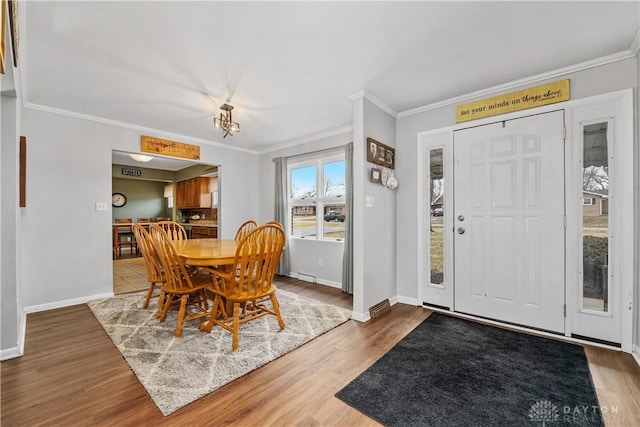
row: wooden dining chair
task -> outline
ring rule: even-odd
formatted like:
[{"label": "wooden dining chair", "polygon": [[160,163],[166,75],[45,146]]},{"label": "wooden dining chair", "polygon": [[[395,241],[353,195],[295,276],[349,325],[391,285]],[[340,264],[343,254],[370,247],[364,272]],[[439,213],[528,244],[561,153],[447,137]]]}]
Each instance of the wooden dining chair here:
[{"label": "wooden dining chair", "polygon": [[114,218],[115,225],[114,230],[115,246],[120,257],[122,254],[121,250],[123,246],[129,248],[132,254],[134,250],[138,253],[138,247],[136,243],[135,237],[131,226],[118,226],[118,224],[132,224],[132,218]]},{"label": "wooden dining chair", "polygon": [[173,219],[169,217],[156,217],[156,222],[166,221],[170,221]]},{"label": "wooden dining chair", "polygon": [[[239,326],[266,315],[275,315],[282,330],[286,328],[280,312],[279,303],[276,296],[276,287],[273,283],[273,278],[284,247],[285,237],[282,228],[274,224],[266,224],[255,229],[248,234],[239,242],[236,252],[234,264],[231,269],[211,269],[210,271],[214,279],[213,293],[214,299],[212,314],[208,322],[201,322],[200,327],[201,331],[210,332],[214,324],[232,332],[232,351],[237,350],[238,344]],[[271,309],[266,305],[268,300],[271,304]]]},{"label": "wooden dining chair", "polygon": [[160,321],[165,321],[168,312],[173,302],[174,298],[178,298],[180,302],[177,323],[174,336],[179,338],[182,333],[182,328],[185,321],[200,319],[209,315],[209,307],[206,289],[212,288],[212,276],[201,274],[190,276],[181,260],[169,235],[159,225],[151,224],[151,232],[152,240],[162,266],[165,281],[161,288],[161,296],[163,304]]},{"label": "wooden dining chair", "polygon": [[156,225],[164,230],[168,235],[171,240],[187,240],[187,234],[185,228],[181,224],[171,221],[159,221]]},{"label": "wooden dining chair", "polygon": [[137,223],[151,223],[153,222],[153,218],[149,217],[138,217],[136,220]]},{"label": "wooden dining chair", "polygon": [[[162,286],[165,282],[164,276],[161,263],[155,248],[150,234],[145,227],[139,224],[134,224],[132,227],[135,238],[145,261],[147,269],[147,279],[150,283],[142,308],[147,308],[151,298],[159,298],[156,313],[156,317],[160,317],[164,303],[164,292],[162,292]],[[154,294],[157,287],[158,293]]]},{"label": "wooden dining chair", "polygon": [[258,227],[257,221],[249,220],[245,222],[238,228],[238,229],[235,236],[235,241],[240,242],[247,234],[253,230]]}]

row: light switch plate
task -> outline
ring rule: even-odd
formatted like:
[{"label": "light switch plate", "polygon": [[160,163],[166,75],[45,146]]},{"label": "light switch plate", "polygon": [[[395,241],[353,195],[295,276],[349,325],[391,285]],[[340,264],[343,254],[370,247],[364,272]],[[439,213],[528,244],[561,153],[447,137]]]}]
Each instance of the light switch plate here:
[{"label": "light switch plate", "polygon": [[108,206],[106,202],[96,202],[96,203],[95,207],[96,211],[106,211],[108,210]]},{"label": "light switch plate", "polygon": [[365,196],[365,207],[371,208],[374,207],[374,200],[373,196]]}]

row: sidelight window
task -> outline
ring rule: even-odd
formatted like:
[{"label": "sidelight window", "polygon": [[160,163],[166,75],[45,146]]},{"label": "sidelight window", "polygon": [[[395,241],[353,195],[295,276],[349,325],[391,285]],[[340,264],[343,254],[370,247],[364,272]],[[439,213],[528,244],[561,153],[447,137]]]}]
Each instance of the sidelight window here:
[{"label": "sidelight window", "polygon": [[429,262],[430,268],[430,284],[442,285],[444,281],[444,226],[444,219],[443,215],[444,199],[443,150],[443,148],[429,150],[430,156],[429,166],[430,174],[428,191],[428,195],[430,202],[430,228],[429,232],[430,240]]},{"label": "sidelight window", "polygon": [[[590,196],[584,196],[582,212],[583,222],[582,263],[582,309],[603,312],[609,311],[609,214],[608,204],[609,184],[609,170],[608,153],[609,149],[608,132],[609,127],[607,122],[583,126],[583,192]],[[598,203],[600,207],[596,206],[596,198],[592,194],[598,195]]]}]

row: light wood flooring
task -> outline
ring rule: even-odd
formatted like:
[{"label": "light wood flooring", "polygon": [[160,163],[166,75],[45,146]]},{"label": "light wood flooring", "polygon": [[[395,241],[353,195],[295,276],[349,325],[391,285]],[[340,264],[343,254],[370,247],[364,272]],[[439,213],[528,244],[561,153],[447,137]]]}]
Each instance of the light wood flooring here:
[{"label": "light wood flooring", "polygon": [[113,262],[113,288],[114,294],[120,294],[140,291],[148,289],[149,283],[147,280],[147,270],[144,262],[144,258],[140,257],[132,257],[115,260]]},{"label": "light wood flooring", "polygon": [[[364,323],[349,321],[303,346],[190,404],[164,418],[86,305],[82,305],[30,314],[27,320],[25,356],[1,363],[1,425],[6,426],[114,426],[229,426],[374,426],[376,422],[333,396],[337,392],[380,357],[432,312],[423,308],[399,304],[394,305],[389,313],[377,319]],[[601,406],[617,409],[617,413],[607,415],[607,426],[640,426],[640,369],[630,355],[594,347],[585,347]],[[352,299],[338,290],[285,278],[281,288],[349,307]]]}]

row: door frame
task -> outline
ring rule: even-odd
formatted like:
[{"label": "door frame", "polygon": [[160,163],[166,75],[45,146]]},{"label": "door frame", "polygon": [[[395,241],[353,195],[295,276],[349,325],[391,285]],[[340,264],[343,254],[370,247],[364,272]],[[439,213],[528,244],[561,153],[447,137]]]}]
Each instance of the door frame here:
[{"label": "door frame", "polygon": [[[417,288],[418,304],[422,306],[427,292],[436,306],[447,307],[449,312],[455,312],[454,301],[453,259],[454,255],[452,240],[446,237],[452,233],[445,234],[445,277],[442,287],[427,287],[426,279],[430,278],[429,253],[429,213],[430,202],[426,197],[426,190],[428,163],[427,150],[443,148],[444,171],[453,171],[453,131],[564,109],[566,131],[565,154],[565,211],[567,216],[565,263],[565,302],[567,306],[565,324],[565,337],[570,338],[577,318],[579,303],[578,262],[578,248],[571,236],[579,235],[582,225],[577,222],[577,208],[569,202],[570,195],[575,193],[575,181],[567,178],[576,175],[568,172],[576,166],[576,142],[579,135],[574,135],[580,127],[574,117],[574,111],[606,104],[611,104],[618,128],[620,141],[628,141],[618,149],[616,161],[618,170],[625,170],[616,178],[627,180],[617,184],[617,194],[626,194],[616,216],[616,224],[624,224],[625,230],[617,235],[616,251],[619,255],[618,273],[621,350],[631,354],[633,339],[634,295],[635,274],[633,261],[636,257],[634,249],[637,233],[634,217],[636,207],[634,189],[638,179],[637,173],[633,168],[634,159],[633,118],[633,88],[569,101],[463,123],[418,133],[417,138],[417,231]],[[452,230],[453,176],[445,180],[444,224],[445,230]],[[578,114],[583,122],[585,116]]]}]

